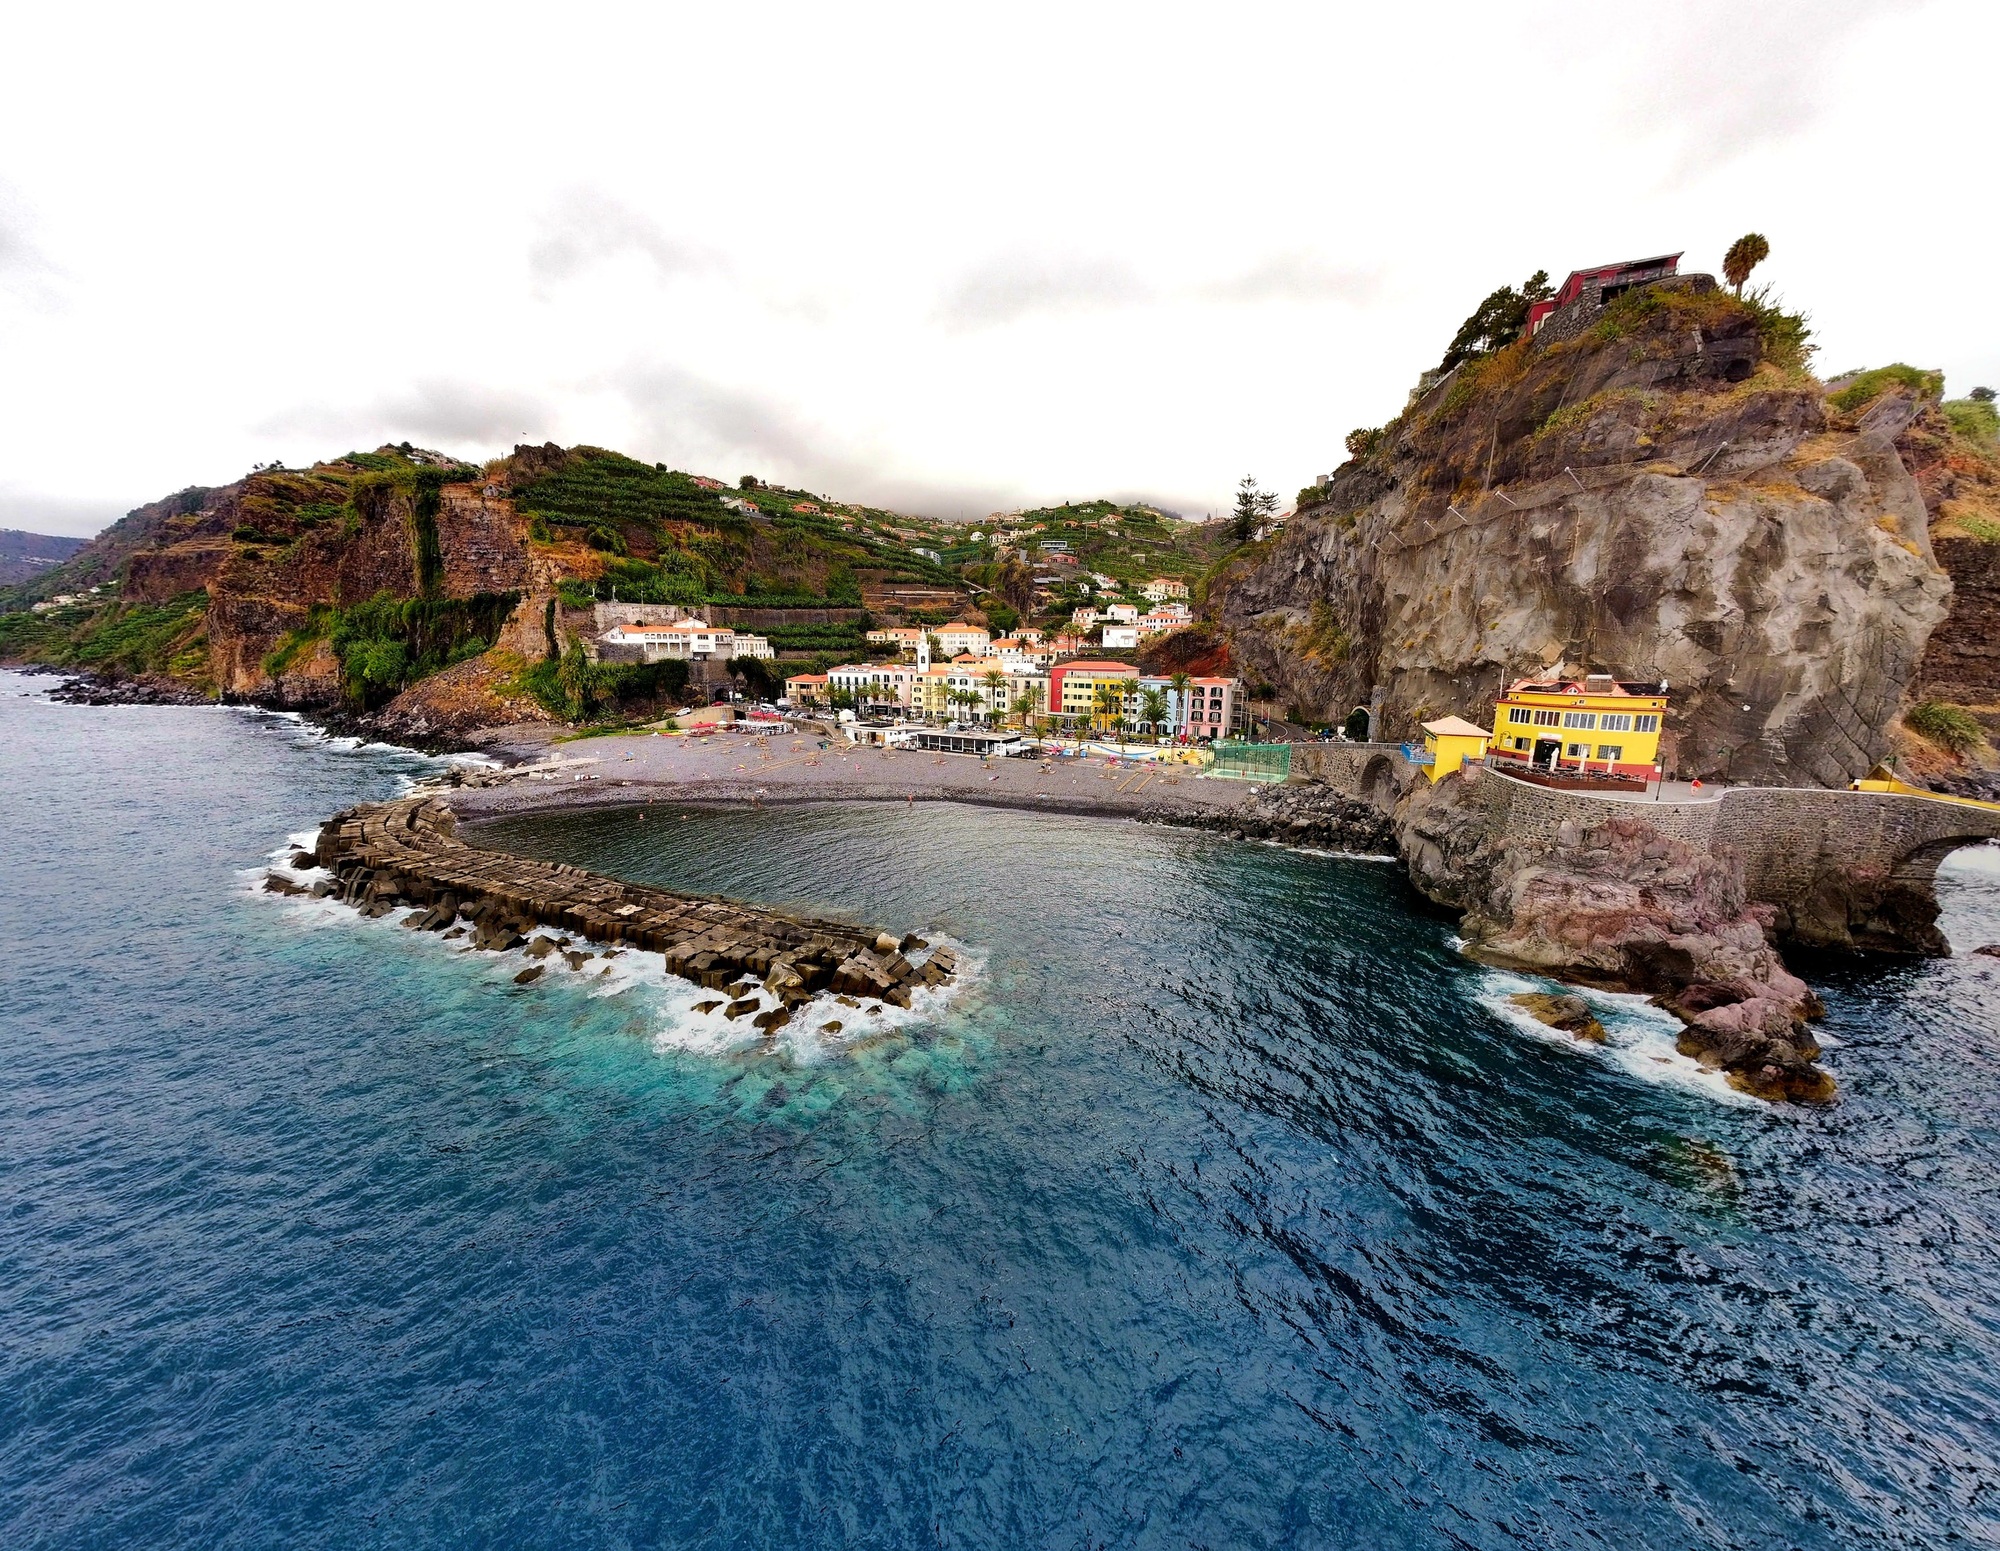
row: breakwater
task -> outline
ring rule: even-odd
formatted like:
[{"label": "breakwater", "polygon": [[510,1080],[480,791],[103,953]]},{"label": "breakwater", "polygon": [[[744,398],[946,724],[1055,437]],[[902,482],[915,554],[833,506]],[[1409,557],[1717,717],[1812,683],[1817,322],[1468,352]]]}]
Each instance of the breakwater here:
[{"label": "breakwater", "polygon": [[948,983],[957,967],[950,947],[931,947],[920,939],[624,882],[562,863],[530,860],[468,844],[459,834],[455,813],[436,797],[415,796],[346,810],[325,823],[318,835],[312,860],[331,874],[321,891],[376,916],[403,905],[421,909],[411,924],[433,931],[469,930],[477,947],[503,949],[520,946],[535,927],[548,927],[606,944],[662,953],[668,972],[708,988],[744,990],[753,979],[778,1003],[756,1021],[767,1030],[783,1025],[793,1008],[823,991],[907,1007],[915,989]]}]

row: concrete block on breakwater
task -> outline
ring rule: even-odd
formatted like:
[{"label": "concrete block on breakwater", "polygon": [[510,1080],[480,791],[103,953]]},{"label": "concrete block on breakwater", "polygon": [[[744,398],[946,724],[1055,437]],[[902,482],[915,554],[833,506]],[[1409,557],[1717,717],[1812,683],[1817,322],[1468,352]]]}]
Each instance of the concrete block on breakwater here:
[{"label": "concrete block on breakwater", "polygon": [[453,811],[434,797],[414,797],[347,810],[328,821],[319,833],[313,859],[333,874],[333,896],[375,915],[405,904],[423,909],[418,925],[442,932],[462,919],[472,924],[477,947],[515,947],[537,926],[552,927],[597,942],[662,953],[668,972],[706,987],[723,988],[754,976],[788,1009],[824,990],[908,1007],[914,989],[946,983],[957,969],[953,951],[941,945],[913,963],[919,939],[610,879],[567,864],[527,859],[470,845],[459,837]]}]

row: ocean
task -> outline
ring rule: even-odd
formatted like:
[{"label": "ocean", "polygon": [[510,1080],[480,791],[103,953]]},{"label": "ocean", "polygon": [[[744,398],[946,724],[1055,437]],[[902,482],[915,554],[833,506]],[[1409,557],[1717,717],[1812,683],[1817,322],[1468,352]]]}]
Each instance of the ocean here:
[{"label": "ocean", "polygon": [[1957,957],[1921,963],[1797,962],[1829,1005],[1822,1036],[1843,1100],[1821,1112],[1746,1101],[1673,1052],[1674,1023],[1636,998],[1589,993],[1612,1042],[1588,1048],[1514,1013],[1506,994],[1541,983],[1474,965],[1392,866],[1117,821],[941,805],[600,812],[502,821],[488,840],[651,882],[785,905],[954,942],[969,968],[951,994],[902,1016],[823,1006],[770,1042],[728,1024],[638,956],[514,984],[521,963],[255,887],[262,870],[337,808],[395,794],[439,761],[323,737],[295,719],[241,710],[51,705],[44,680],[0,673],[0,1546],[49,1547],[1921,1547],[2000,1544],[2000,960],[1962,951],[2000,938],[2000,850],[1960,853],[1939,884]]}]

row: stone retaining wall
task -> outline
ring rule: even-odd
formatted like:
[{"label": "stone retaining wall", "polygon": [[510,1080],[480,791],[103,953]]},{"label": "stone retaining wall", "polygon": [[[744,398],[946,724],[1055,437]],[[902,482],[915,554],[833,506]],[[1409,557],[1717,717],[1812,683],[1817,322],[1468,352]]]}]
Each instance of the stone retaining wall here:
[{"label": "stone retaining wall", "polygon": [[[1637,818],[1663,835],[1705,851],[1730,854],[1740,863],[1748,899],[1776,907],[1780,932],[1821,946],[1885,946],[1898,931],[1876,918],[1885,909],[1910,913],[1898,897],[1929,896],[1938,863],[1957,846],[2000,837],[2000,813],[1943,800],[1897,794],[1798,788],[1733,788],[1706,802],[1632,802],[1532,785],[1481,767],[1447,779],[1469,781],[1468,799],[1485,811],[1494,836],[1513,854],[1525,857],[1553,849],[1565,824],[1587,828],[1609,817]],[[1423,775],[1394,745],[1302,745],[1293,754],[1292,783],[1319,784],[1382,809]],[[1924,927],[1905,924],[1900,935],[1925,941]]]}]

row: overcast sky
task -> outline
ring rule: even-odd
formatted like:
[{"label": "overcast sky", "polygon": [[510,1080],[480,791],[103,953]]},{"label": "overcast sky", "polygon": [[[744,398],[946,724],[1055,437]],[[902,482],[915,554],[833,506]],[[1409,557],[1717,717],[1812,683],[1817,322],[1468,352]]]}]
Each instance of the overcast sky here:
[{"label": "overcast sky", "polygon": [[2000,380],[2000,333],[1991,299],[1993,104],[2000,10],[1991,0],[1680,0],[1641,8],[1593,4],[796,6],[792,5],[23,6],[9,14],[0,101],[0,525],[79,534],[172,489],[403,438],[482,458],[522,440],[595,443],[729,479],[743,473],[946,517],[1097,495],[1153,499],[1193,515],[1220,508],[1246,471],[1287,495],[1337,463],[1346,431],[1386,420],[1485,292],[1531,273],[1685,248],[1684,267],[1714,270],[1732,238],[1757,228],[1773,250],[1759,277],[1814,318],[1823,373],[1896,359],[1945,368],[1951,393]]}]

